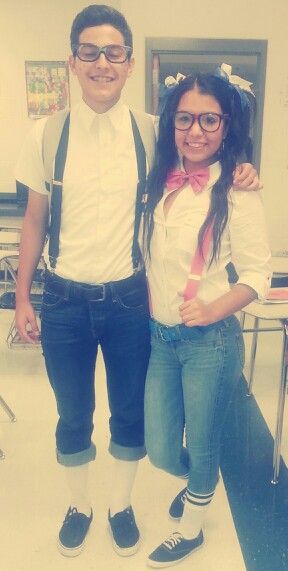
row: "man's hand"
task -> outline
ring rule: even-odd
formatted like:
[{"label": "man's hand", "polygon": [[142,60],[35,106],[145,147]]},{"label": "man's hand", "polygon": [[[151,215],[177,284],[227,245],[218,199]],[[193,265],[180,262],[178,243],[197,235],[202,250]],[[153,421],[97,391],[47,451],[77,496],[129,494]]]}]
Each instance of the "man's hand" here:
[{"label": "man's hand", "polygon": [[40,332],[38,327],[35,313],[31,304],[28,300],[27,302],[18,302],[16,308],[16,314],[15,318],[16,322],[16,328],[20,337],[23,341],[27,343],[36,344],[39,340],[40,336]]},{"label": "man's hand", "polygon": [[248,163],[242,163],[236,167],[234,174],[233,185],[237,189],[241,190],[254,191],[260,190],[263,186],[259,179],[257,171],[252,164]]}]

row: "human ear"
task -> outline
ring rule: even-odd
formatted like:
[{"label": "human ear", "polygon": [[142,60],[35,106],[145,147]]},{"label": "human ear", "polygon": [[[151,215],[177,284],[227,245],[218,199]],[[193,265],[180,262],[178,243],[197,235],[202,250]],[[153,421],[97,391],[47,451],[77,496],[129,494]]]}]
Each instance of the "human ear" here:
[{"label": "human ear", "polygon": [[75,65],[76,63],[76,58],[71,54],[69,57],[69,61],[68,59],[70,69],[73,74],[75,75],[76,73]]},{"label": "human ear", "polygon": [[134,69],[135,64],[135,60],[132,56],[128,62],[128,70],[127,77],[131,77],[130,76],[132,73]]}]

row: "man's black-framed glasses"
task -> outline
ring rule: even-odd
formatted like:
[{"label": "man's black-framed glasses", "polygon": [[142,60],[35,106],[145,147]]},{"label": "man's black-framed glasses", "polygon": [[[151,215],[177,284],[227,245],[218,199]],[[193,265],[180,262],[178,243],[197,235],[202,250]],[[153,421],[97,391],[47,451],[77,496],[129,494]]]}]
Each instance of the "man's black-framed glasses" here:
[{"label": "man's black-framed glasses", "polygon": [[100,56],[102,52],[108,61],[112,63],[124,63],[128,59],[132,52],[132,48],[130,46],[126,46],[114,44],[110,44],[105,46],[100,47],[94,44],[90,43],[82,43],[73,47],[73,53],[74,57],[78,57],[81,61],[90,62],[96,61]]},{"label": "man's black-framed glasses", "polygon": [[183,111],[177,111],[174,115],[174,125],[176,129],[182,131],[186,131],[190,129],[196,120],[197,120],[200,127],[203,131],[210,132],[216,132],[219,128],[222,121],[226,121],[229,119],[229,115],[225,114],[220,114],[212,112],[208,112],[199,114],[193,114],[189,112]]}]

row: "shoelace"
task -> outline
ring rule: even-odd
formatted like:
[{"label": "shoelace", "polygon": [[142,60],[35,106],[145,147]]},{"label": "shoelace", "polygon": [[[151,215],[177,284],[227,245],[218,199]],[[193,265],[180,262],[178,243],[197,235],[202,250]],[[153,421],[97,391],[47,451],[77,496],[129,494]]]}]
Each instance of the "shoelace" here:
[{"label": "shoelace", "polygon": [[166,539],[163,543],[169,550],[171,550],[184,539],[182,534],[178,532],[173,532],[170,537]]},{"label": "shoelace", "polygon": [[63,523],[66,524],[67,524],[71,516],[77,513],[78,513],[78,511],[76,507],[70,508],[72,507],[70,507],[66,515]]},{"label": "shoelace", "polygon": [[186,490],[185,490],[182,495],[181,498],[180,497],[182,503],[184,504],[186,499]]},{"label": "shoelace", "polygon": [[[134,517],[134,515],[128,507],[127,509],[122,511],[123,512],[116,513],[114,517],[123,525],[123,523],[127,525],[128,523],[131,527],[135,522]],[[126,517],[129,516],[129,519]]]}]

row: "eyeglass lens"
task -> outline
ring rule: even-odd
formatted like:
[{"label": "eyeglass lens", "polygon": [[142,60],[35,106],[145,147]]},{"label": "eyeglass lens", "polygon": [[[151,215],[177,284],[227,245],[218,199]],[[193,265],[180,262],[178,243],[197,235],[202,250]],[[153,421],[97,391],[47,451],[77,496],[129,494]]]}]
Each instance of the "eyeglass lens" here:
[{"label": "eyeglass lens", "polygon": [[189,130],[192,126],[196,119],[201,127],[204,131],[212,132],[216,131],[219,127],[222,119],[221,115],[214,113],[205,113],[197,115],[186,112],[176,112],[174,122],[175,128],[179,130]]},{"label": "eyeglass lens", "polygon": [[127,58],[130,52],[130,48],[125,46],[117,45],[109,45],[101,47],[101,48],[93,44],[80,44],[77,48],[77,55],[81,60],[86,61],[96,61],[99,57],[101,53],[104,53],[107,60],[113,63],[123,63]]}]

